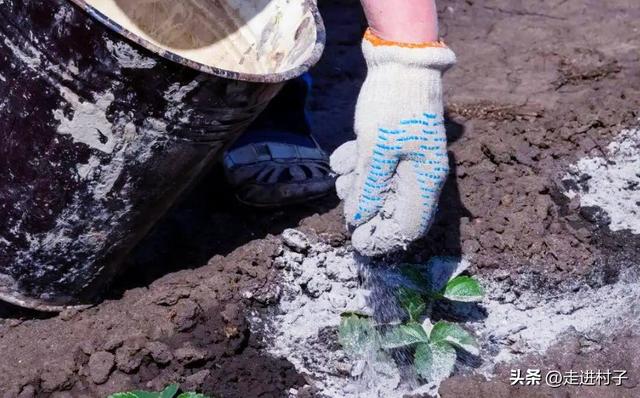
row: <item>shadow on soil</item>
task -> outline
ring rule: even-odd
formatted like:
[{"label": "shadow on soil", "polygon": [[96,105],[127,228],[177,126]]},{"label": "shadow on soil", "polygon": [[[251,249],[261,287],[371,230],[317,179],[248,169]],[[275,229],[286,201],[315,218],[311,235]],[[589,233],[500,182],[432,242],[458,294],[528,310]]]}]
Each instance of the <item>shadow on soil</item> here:
[{"label": "shadow on soil", "polygon": [[197,268],[206,264],[215,255],[226,255],[241,246],[251,241],[264,238],[269,235],[277,235],[287,228],[296,227],[302,219],[316,213],[323,213],[338,206],[338,200],[333,194],[306,204],[276,209],[255,209],[240,204],[235,198],[230,187],[225,181],[221,167],[217,167],[206,176],[161,220],[150,234],[136,248],[127,261],[126,271],[117,278],[107,298],[116,299],[126,290],[149,285],[155,280],[169,273],[181,270]]}]

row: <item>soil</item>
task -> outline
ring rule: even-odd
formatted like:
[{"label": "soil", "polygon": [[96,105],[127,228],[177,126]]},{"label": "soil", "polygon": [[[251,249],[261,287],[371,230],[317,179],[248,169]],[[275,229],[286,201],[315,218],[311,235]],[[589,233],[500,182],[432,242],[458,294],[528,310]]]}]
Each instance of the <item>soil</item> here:
[{"label": "soil", "polygon": [[[598,207],[580,207],[579,200],[567,198],[562,176],[581,158],[605,155],[607,146],[622,130],[637,126],[640,108],[640,10],[633,0],[548,0],[533,2],[506,0],[453,0],[439,2],[443,38],[456,51],[460,63],[446,77],[452,175],[442,196],[439,217],[428,237],[415,245],[401,260],[421,263],[436,255],[465,256],[471,264],[470,272],[491,283],[500,282],[504,295],[521,301],[533,294],[541,297],[613,285],[629,270],[639,270],[640,237],[628,231],[610,231],[606,214]],[[315,240],[337,247],[348,245],[348,234],[343,228],[339,201],[333,196],[306,205],[274,211],[252,210],[237,204],[222,180],[220,169],[213,171],[171,212],[128,260],[130,264],[105,302],[84,311],[69,311],[52,317],[7,306],[0,307],[0,383],[5,397],[102,397],[114,392],[137,388],[158,389],[173,381],[219,397],[286,397],[292,387],[301,396],[317,396],[305,377],[290,362],[267,355],[268,342],[252,331],[245,314],[271,308],[278,302],[282,272],[273,263],[281,253],[281,232],[295,226]],[[529,353],[511,364],[499,365],[490,379],[466,369],[445,382],[439,393],[447,397],[515,397],[640,397],[640,336],[635,328],[622,329],[599,338],[568,332],[545,352]],[[313,71],[316,89],[310,105],[318,139],[329,151],[352,137],[351,125],[357,92],[366,72],[358,45],[365,23],[357,1],[319,1],[328,29],[328,47],[320,64]],[[555,370],[626,369],[630,379],[621,387],[510,387],[509,372],[519,367]]]}]

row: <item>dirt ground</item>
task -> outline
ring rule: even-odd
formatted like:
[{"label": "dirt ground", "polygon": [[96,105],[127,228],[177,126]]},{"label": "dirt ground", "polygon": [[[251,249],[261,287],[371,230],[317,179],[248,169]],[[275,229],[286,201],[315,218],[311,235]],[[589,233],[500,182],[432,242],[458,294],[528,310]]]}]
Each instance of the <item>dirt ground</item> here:
[{"label": "dirt ground", "polygon": [[[442,198],[440,215],[430,234],[407,253],[407,261],[423,261],[434,255],[464,255],[471,259],[472,273],[483,279],[503,281],[516,297],[529,293],[544,295],[616,283],[624,269],[639,267],[640,237],[629,232],[612,232],[599,208],[582,208],[562,195],[562,178],[568,166],[584,156],[598,156],[620,131],[638,124],[640,104],[640,9],[634,0],[546,0],[529,3],[521,0],[440,0],[441,34],[458,55],[459,63],[446,77],[448,120],[452,173]],[[90,309],[51,316],[0,306],[0,382],[5,397],[98,397],[133,388],[158,389],[176,380],[186,389],[197,389],[221,398],[286,397],[290,388],[300,389],[300,396],[314,396],[305,379],[287,360],[272,358],[263,351],[266,343],[250,330],[245,313],[275,305],[279,272],[272,264],[280,249],[280,232],[294,226],[335,247],[348,244],[338,200],[333,196],[306,205],[274,211],[253,211],[235,203],[217,170],[203,180],[163,221],[129,259],[130,265],[105,302]],[[518,364],[502,365],[490,381],[478,375],[460,373],[444,383],[440,392],[443,397],[640,397],[640,336],[636,330],[622,330],[585,348],[584,335],[569,333],[544,354],[528,356]],[[358,45],[365,25],[357,0],[319,1],[328,29],[328,46],[322,61],[313,71],[316,89],[310,105],[317,137],[329,151],[352,137],[352,118],[357,92],[366,72]],[[509,371],[518,368],[571,369],[626,369],[630,379],[623,387],[579,388],[509,387]]]}]

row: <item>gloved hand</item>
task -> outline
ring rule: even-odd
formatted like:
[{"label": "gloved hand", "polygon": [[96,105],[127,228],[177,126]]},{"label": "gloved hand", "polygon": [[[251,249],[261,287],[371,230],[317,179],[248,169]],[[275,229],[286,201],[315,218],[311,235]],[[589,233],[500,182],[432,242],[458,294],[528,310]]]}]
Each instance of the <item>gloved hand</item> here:
[{"label": "gloved hand", "polygon": [[356,140],[346,143],[335,151],[331,158],[332,169],[340,176],[336,183],[338,194],[345,202],[346,223],[353,229],[352,244],[363,255],[374,256],[401,249],[427,232],[433,220],[441,190],[447,177],[449,169],[442,100],[442,73],[456,62],[454,53],[442,43],[402,44],[384,41],[367,32],[363,41],[363,50],[368,67],[368,74],[357,102],[355,121]]}]

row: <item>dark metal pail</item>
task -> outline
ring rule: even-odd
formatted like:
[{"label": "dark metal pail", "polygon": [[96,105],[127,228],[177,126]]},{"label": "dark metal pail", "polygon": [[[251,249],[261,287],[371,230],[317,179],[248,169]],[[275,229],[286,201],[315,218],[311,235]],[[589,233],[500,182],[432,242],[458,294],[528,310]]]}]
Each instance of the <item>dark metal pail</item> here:
[{"label": "dark metal pail", "polygon": [[[89,304],[104,292],[128,253],[198,175],[212,163],[223,147],[245,129],[287,80],[301,74],[318,60],[324,44],[324,29],[314,4],[307,2],[290,51],[277,54],[278,68],[262,74],[223,69],[189,60],[126,29],[82,0],[0,0],[0,299],[29,308],[56,311],[70,305]],[[287,36],[267,22],[261,36],[255,39],[257,47],[269,41],[269,35]]]}]

